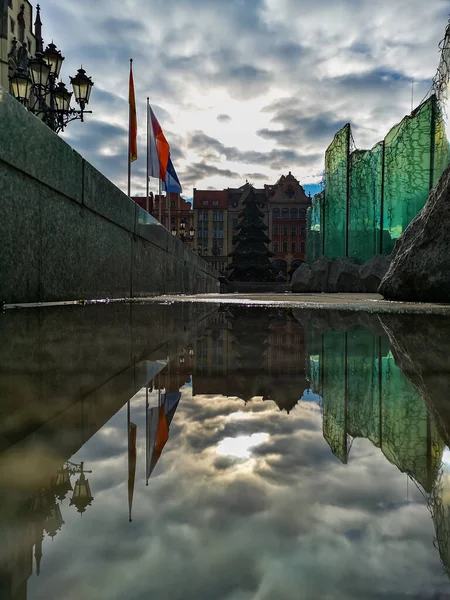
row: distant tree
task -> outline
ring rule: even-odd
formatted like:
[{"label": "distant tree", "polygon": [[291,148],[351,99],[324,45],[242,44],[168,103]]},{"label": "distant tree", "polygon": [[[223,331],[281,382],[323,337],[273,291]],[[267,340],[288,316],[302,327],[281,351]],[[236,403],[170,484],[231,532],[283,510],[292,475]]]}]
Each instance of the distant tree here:
[{"label": "distant tree", "polygon": [[275,281],[277,272],[269,258],[275,255],[267,249],[267,244],[271,241],[266,234],[267,228],[263,220],[263,214],[258,205],[258,201],[253,186],[248,184],[244,193],[243,204],[243,209],[239,215],[240,222],[237,227],[237,233],[233,238],[234,250],[228,255],[233,258],[231,263],[228,267],[230,281],[252,281],[256,282]]}]

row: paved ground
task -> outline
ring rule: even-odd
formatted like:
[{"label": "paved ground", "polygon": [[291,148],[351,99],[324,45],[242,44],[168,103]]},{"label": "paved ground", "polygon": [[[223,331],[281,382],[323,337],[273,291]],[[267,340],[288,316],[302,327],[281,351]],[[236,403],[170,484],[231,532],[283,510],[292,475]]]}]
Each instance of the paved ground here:
[{"label": "paved ground", "polygon": [[422,313],[450,315],[450,304],[416,303],[386,301],[379,294],[351,294],[347,293],[335,294],[294,294],[290,293],[278,294],[267,294],[263,293],[245,294],[209,294],[190,296],[164,296],[148,299],[152,301],[179,302],[202,302],[244,304],[292,307],[314,309],[325,309],[376,312]]}]

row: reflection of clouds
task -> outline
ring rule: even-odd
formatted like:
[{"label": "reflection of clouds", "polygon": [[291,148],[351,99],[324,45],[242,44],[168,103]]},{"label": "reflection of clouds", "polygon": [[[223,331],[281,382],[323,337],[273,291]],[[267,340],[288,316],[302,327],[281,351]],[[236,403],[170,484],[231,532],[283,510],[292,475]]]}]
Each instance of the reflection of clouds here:
[{"label": "reflection of clouds", "polygon": [[270,436],[266,433],[254,433],[248,436],[228,437],[223,438],[219,443],[216,450],[219,455],[228,456],[232,456],[238,458],[249,458],[251,454],[251,449],[268,440]]},{"label": "reflection of clouds", "polygon": [[[127,501],[126,410],[122,410],[107,423],[108,435],[96,434],[73,459],[87,461],[94,472],[89,478],[95,501],[81,519],[63,506],[64,527],[52,544],[45,543],[42,575],[29,581],[29,600],[54,597],[55,590],[64,590],[64,597],[70,600],[81,597],[101,599],[142,598],[256,600],[303,598],[364,598],[409,597],[431,598],[447,593],[448,581],[441,571],[438,554],[432,547],[433,526],[422,497],[410,489],[408,502],[405,477],[366,440],[355,439],[349,464],[344,466],[332,455],[322,436],[321,413],[311,409],[312,403],[299,403],[289,416],[279,411],[272,402],[253,401],[245,407],[241,402],[220,396],[192,397],[190,388],[184,388],[164,452],[148,484],[145,488],[144,444],[145,426],[144,395],[132,402],[132,419],[138,427],[138,461],[132,525],[127,522]],[[252,469],[239,469],[235,456],[219,455],[217,451],[231,438],[259,442],[248,448]]]}]

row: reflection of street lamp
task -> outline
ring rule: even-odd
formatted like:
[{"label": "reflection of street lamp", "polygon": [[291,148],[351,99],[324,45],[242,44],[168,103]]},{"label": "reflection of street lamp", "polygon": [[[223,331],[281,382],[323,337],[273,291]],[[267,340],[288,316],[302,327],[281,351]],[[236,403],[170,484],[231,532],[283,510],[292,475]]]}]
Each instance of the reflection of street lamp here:
[{"label": "reflection of street lamp", "polygon": [[72,497],[69,505],[75,505],[78,512],[83,513],[86,509],[91,503],[94,498],[92,497],[89,482],[86,478],[83,469],[83,461],[80,466],[81,470],[80,478],[76,481]]},{"label": "reflection of street lamp", "polygon": [[186,353],[184,349],[179,353],[179,361],[182,365],[185,361],[185,355]]},{"label": "reflection of street lamp", "polygon": [[47,516],[44,527],[45,527],[45,530],[52,539],[61,528],[64,523],[59,505],[60,504],[55,503],[50,507],[48,516]]},{"label": "reflection of street lamp", "polygon": [[194,351],[191,347],[191,349],[189,349],[189,356],[192,357],[194,356]]}]

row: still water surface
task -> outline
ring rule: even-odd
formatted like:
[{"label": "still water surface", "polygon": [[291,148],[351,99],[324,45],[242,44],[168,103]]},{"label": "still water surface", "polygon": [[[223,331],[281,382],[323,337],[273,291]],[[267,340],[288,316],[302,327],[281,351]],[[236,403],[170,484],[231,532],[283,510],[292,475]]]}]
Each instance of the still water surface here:
[{"label": "still water surface", "polygon": [[[244,307],[220,308],[209,306],[186,315],[173,306],[148,308],[131,316],[125,308],[101,308],[112,311],[102,322],[100,313],[78,308],[64,313],[3,314],[3,330],[11,343],[3,358],[0,390],[3,397],[0,475],[2,479],[0,568],[2,599],[140,599],[144,598],[250,600],[283,599],[450,598],[450,507],[448,389],[447,348],[439,337],[449,327],[444,318],[366,316]],[[433,330],[439,353],[429,340]],[[90,487],[76,485],[86,477]],[[148,330],[150,341],[141,341]]]}]

